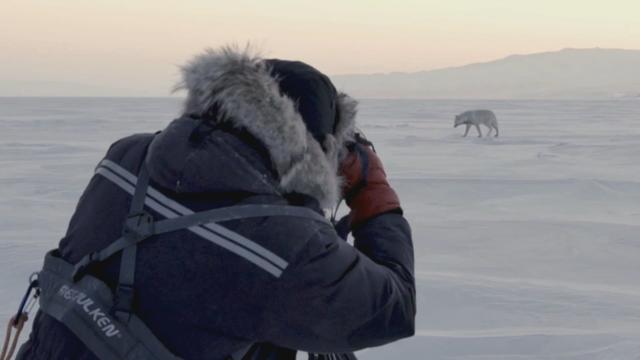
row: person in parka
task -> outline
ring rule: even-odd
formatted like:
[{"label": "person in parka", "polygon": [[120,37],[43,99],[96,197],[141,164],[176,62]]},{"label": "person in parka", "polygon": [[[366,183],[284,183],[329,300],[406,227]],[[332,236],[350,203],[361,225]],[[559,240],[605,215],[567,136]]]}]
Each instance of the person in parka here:
[{"label": "person in parka", "polygon": [[[345,223],[355,239],[352,247],[331,224],[300,218],[274,216],[234,220],[215,224],[217,231],[238,233],[245,243],[233,246],[207,239],[204,225],[150,237],[137,246],[133,311],[170,352],[182,359],[225,359],[244,348],[243,359],[295,359],[296,350],[316,353],[315,358],[353,358],[352,351],[381,345],[413,335],[416,309],[413,250],[409,224],[403,216],[398,197],[388,183],[380,160],[369,145],[359,143],[355,128],[356,102],[345,94],[337,92],[328,77],[303,62],[266,59],[232,48],[205,51],[184,66],[182,86],[187,92],[183,115],[159,132],[132,135],[113,143],[80,199],[58,251],[63,259],[75,265],[85,255],[104,248],[120,236],[132,198],[106,176],[110,174],[124,182],[128,174],[138,174],[144,163],[148,171],[153,201],[173,211],[199,211],[242,204],[269,204],[305,207],[323,215],[345,197],[351,212]],[[60,322],[41,311],[37,314],[30,337],[20,350],[20,359],[97,359],[96,355]],[[115,289],[121,260],[119,254],[91,266],[87,272]],[[161,219],[167,215],[148,207],[154,218]]]}]

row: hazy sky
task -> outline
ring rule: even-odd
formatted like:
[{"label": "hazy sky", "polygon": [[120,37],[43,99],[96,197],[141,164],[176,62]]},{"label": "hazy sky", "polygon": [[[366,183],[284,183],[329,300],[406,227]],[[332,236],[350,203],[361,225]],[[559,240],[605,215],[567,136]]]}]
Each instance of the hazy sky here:
[{"label": "hazy sky", "polygon": [[515,53],[530,53],[572,47],[640,48],[640,1],[550,0],[521,1],[517,0],[356,0],[350,1],[316,0],[212,1],[126,0],[0,0],[0,85],[0,94],[7,94],[7,87],[26,82],[67,82],[107,88],[127,94],[166,95],[177,78],[177,66],[202,49],[232,42],[243,44],[249,41],[261,48],[268,56],[303,60],[330,74],[385,72],[398,71],[409,72],[490,60]]}]

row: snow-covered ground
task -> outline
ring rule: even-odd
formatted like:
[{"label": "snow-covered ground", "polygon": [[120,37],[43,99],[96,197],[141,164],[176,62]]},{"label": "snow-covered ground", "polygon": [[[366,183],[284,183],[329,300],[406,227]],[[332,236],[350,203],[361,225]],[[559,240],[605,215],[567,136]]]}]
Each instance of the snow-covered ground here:
[{"label": "snow-covered ground", "polygon": [[[414,233],[419,304],[416,337],[360,353],[361,359],[428,359],[432,360],[475,359],[640,359],[640,101],[478,101],[368,100],[361,103],[360,126],[374,142],[402,199]],[[111,141],[130,133],[159,129],[178,112],[179,99],[0,99],[0,270],[0,319],[5,319],[13,312],[26,285],[27,275],[40,266],[42,255],[62,236],[76,200]],[[490,108],[497,113],[502,137],[477,139],[473,128],[468,138],[460,138],[464,128],[452,129],[454,114],[473,108]]]}]

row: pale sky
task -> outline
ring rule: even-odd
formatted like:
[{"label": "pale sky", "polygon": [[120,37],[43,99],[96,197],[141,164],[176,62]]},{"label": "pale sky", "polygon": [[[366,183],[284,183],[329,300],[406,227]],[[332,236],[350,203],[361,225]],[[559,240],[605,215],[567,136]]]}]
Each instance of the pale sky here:
[{"label": "pale sky", "polygon": [[640,0],[539,0],[531,1],[509,0],[383,0],[324,1],[284,0],[267,1],[219,0],[0,0],[0,83],[6,83],[0,94],[7,94],[6,86],[19,82],[64,82],[111,88],[125,95],[167,95],[178,78],[177,66],[206,47],[216,47],[224,44],[252,42],[270,57],[302,60],[329,74],[389,72],[411,72],[491,60],[509,55],[557,50],[568,47],[581,48],[594,47],[640,49]]}]

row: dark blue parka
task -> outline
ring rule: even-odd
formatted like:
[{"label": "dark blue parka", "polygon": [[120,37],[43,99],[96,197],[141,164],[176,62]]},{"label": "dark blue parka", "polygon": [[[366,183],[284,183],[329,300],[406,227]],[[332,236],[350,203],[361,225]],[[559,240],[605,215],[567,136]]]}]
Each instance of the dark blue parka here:
[{"label": "dark blue parka", "polygon": [[[244,219],[219,224],[253,241],[255,245],[274,254],[283,261],[275,272],[237,252],[230,251],[186,229],[152,237],[139,244],[137,256],[134,311],[171,352],[184,359],[222,359],[248,345],[258,342],[247,358],[262,359],[293,359],[293,349],[323,353],[352,351],[383,344],[414,334],[415,288],[413,274],[413,252],[409,225],[400,213],[386,213],[371,219],[354,231],[355,247],[346,243],[330,225],[307,219],[279,217]],[[289,141],[276,142],[257,127],[236,122],[230,126],[212,126],[195,144],[192,140],[201,121],[185,116],[176,120],[158,134],[138,134],[120,140],[111,146],[105,158],[136,175],[145,161],[151,177],[151,186],[167,198],[195,211],[248,203],[283,204],[308,207],[320,212],[327,180],[311,171],[292,171],[281,163],[276,152],[284,152],[291,145]],[[130,195],[97,172],[81,197],[59,249],[63,258],[74,264],[90,252],[102,249],[120,236],[131,199]],[[40,311],[36,317],[30,337],[20,353],[24,359],[95,359],[94,355],[62,324]],[[89,272],[114,288],[118,277],[119,259],[117,255],[92,267]],[[301,169],[319,162],[317,151],[305,149]],[[158,220],[164,216],[149,210]],[[279,133],[286,139],[287,129]]]}]

